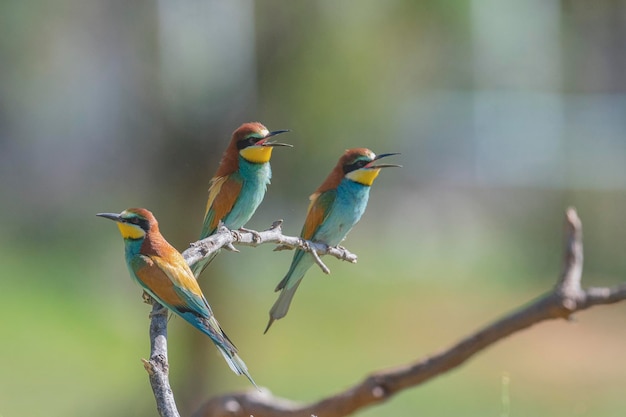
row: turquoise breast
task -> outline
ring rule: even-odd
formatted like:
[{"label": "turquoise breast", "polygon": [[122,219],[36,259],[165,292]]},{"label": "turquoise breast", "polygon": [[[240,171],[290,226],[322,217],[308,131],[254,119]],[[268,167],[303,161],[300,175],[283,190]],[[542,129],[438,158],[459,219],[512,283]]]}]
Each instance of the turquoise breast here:
[{"label": "turquoise breast", "polygon": [[366,208],[369,196],[370,187],[344,178],[338,186],[334,203],[327,219],[319,229],[315,235],[314,240],[322,241],[331,246],[336,246],[343,240],[351,229],[361,218]]},{"label": "turquoise breast", "polygon": [[223,219],[225,226],[231,229],[238,229],[244,226],[250,219],[262,201],[271,178],[271,168],[269,163],[258,164],[249,162],[239,156],[239,169],[238,174],[242,181],[242,187],[240,195],[229,214]]}]

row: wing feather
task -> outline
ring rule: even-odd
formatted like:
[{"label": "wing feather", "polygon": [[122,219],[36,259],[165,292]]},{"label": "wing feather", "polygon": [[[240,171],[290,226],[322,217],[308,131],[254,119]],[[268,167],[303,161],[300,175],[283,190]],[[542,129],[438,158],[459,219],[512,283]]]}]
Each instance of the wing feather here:
[{"label": "wing feather", "polygon": [[167,262],[160,257],[155,255],[149,256],[141,255],[135,258],[135,274],[141,286],[169,308],[180,312],[190,311],[197,315],[207,317],[213,314],[202,292],[191,271],[182,258]]},{"label": "wing feather", "polygon": [[336,195],[336,190],[332,189],[320,193],[316,192],[310,196],[310,203],[308,208],[307,215],[301,234],[301,237],[308,240],[314,240],[316,232],[330,214]]},{"label": "wing feather", "polygon": [[209,188],[209,193],[202,232],[201,238],[207,237],[215,232],[219,223],[232,209],[241,191],[243,184],[242,179],[235,173],[221,177],[215,177],[211,180]]},{"label": "wing feather", "polygon": [[[317,192],[311,195],[306,219],[301,233],[301,237],[307,240],[315,240],[317,232],[322,224],[328,217],[332,211],[333,204],[336,196],[336,190],[332,189],[321,192]],[[290,282],[297,287],[297,284],[304,274],[310,265],[303,268],[294,276],[294,274],[305,257],[306,253],[300,249],[296,249],[289,270],[283,279],[276,286],[275,291],[279,291],[289,286]],[[286,308],[288,308],[288,304],[293,295],[290,296]]]}]

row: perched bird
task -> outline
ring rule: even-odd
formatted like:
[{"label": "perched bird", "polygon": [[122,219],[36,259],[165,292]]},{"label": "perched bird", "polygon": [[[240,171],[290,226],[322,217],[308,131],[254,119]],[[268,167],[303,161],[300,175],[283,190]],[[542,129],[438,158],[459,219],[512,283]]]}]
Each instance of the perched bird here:
[{"label": "perched bird", "polygon": [[157,221],[151,212],[142,208],[130,208],[118,214],[112,213],[99,213],[98,216],[114,220],[117,224],[125,243],[125,258],[130,274],[145,291],[162,305],[181,317],[210,338],[224,357],[231,369],[238,375],[244,375],[256,386],[250,375],[244,362],[237,354],[237,349],[222,330],[190,269],[181,254],[164,239],[159,230]]},{"label": "perched bird", "polygon": [[[370,188],[382,168],[391,167],[401,167],[394,164],[378,164],[377,161],[385,157],[398,154],[392,153],[376,155],[371,150],[364,148],[347,149],[327,178],[311,196],[306,219],[301,234],[302,239],[325,243],[330,246],[337,246],[359,220],[364,212],[368,201]],[[264,332],[267,332],[274,320],[280,319],[286,315],[293,297],[300,283],[306,272],[314,263],[314,256],[299,249],[294,254],[290,268],[286,275],[275,288],[276,292],[281,291],[278,299],[270,310],[270,320]]]},{"label": "perched bird", "polygon": [[[250,219],[262,201],[271,178],[270,160],[273,148],[277,146],[292,147],[292,145],[268,140],[272,137],[289,131],[285,130],[270,131],[263,125],[257,122],[245,123],[233,132],[230,143],[223,154],[218,170],[210,181],[207,205],[200,239],[204,239],[215,232],[221,220],[228,229],[238,229],[243,227]],[[192,270],[197,278],[218,252],[192,265]]]}]

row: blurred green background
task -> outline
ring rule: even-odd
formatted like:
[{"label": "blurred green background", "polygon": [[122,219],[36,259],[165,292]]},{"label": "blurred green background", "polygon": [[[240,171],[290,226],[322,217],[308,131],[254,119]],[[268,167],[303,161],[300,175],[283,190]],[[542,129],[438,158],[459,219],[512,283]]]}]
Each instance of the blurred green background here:
[{"label": "blurred green background", "polygon": [[[153,210],[167,239],[182,251],[199,235],[209,179],[232,132],[241,122],[259,120],[272,129],[292,129],[283,139],[296,147],[276,150],[272,162],[274,177],[264,202],[248,226],[262,230],[281,217],[287,234],[298,234],[310,195],[346,147],[367,146],[378,152],[399,152],[404,169],[384,171],[374,186],[366,215],[344,244],[360,256],[356,266],[328,259],[331,277],[311,269],[288,316],[262,335],[275,294],[272,290],[288,268],[291,252],[274,253],[269,245],[220,255],[200,282],[220,322],[237,345],[257,382],[277,395],[308,402],[349,386],[373,370],[402,364],[434,352],[552,287],[561,268],[563,212],[568,205],[577,206],[585,228],[585,285],[611,285],[622,281],[626,271],[624,251],[626,191],[626,2],[610,0],[481,0],[205,1],[0,1],[0,261],[2,268],[0,299],[0,416],[155,415],[154,401],[140,359],[148,356],[148,308],[125,270],[121,237],[113,225],[95,217],[95,213],[142,206]],[[621,416],[626,405],[625,306],[619,305],[580,313],[573,323],[546,323],[505,340],[453,372],[359,414],[363,416]],[[230,373],[210,341],[176,318],[170,320],[171,383],[184,416],[212,395],[250,387],[247,381]]]}]

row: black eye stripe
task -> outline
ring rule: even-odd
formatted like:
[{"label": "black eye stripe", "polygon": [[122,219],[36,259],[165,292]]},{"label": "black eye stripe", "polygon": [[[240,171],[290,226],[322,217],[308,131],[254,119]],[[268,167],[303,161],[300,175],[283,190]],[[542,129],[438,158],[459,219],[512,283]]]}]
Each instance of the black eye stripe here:
[{"label": "black eye stripe", "polygon": [[238,150],[240,150],[253,145],[255,144],[263,138],[253,137],[255,136],[250,136],[250,137],[240,140],[237,142],[237,146]]},{"label": "black eye stripe", "polygon": [[126,219],[126,222],[132,224],[137,225],[142,229],[147,232],[149,229],[149,223],[147,219],[145,219],[137,217],[131,217]]},{"label": "black eye stripe", "polygon": [[344,173],[345,174],[346,174],[352,171],[362,168],[366,165],[371,162],[371,161],[359,159],[351,164],[347,165],[344,165],[343,169]]}]

